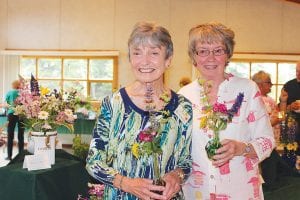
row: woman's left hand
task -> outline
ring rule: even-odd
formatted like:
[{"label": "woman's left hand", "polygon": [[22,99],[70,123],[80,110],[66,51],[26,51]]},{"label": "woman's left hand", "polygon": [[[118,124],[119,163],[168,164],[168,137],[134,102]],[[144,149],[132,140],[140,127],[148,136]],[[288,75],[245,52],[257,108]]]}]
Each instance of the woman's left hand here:
[{"label": "woman's left hand", "polygon": [[168,199],[170,199],[176,195],[181,189],[181,179],[175,171],[170,171],[170,172],[165,174],[163,177],[163,179],[166,183],[165,189],[163,193],[167,198]]},{"label": "woman's left hand", "polygon": [[213,160],[212,164],[217,167],[219,167],[223,165],[233,158],[234,156],[241,155],[243,154],[243,150],[245,146],[246,145],[242,142],[241,142],[234,140],[229,139],[225,139],[221,141],[222,147],[221,147],[217,150],[216,151],[216,155],[213,156]]}]

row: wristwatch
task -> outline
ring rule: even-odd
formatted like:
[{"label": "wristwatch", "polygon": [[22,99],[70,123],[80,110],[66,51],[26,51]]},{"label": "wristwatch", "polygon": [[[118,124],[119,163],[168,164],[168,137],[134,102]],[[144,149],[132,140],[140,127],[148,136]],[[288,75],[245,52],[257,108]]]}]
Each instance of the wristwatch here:
[{"label": "wristwatch", "polygon": [[251,143],[245,143],[246,146],[245,147],[242,155],[244,156],[250,153],[251,151]]}]

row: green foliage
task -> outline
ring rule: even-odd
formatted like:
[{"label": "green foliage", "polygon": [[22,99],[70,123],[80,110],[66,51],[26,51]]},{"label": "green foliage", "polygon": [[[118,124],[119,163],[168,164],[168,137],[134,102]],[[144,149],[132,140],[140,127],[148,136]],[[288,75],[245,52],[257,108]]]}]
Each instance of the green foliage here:
[{"label": "green foliage", "polygon": [[89,144],[85,143],[82,142],[82,139],[80,135],[75,135],[75,137],[73,139],[73,143],[72,148],[74,152],[74,155],[82,159],[83,160],[85,160],[88,154],[89,146]]}]

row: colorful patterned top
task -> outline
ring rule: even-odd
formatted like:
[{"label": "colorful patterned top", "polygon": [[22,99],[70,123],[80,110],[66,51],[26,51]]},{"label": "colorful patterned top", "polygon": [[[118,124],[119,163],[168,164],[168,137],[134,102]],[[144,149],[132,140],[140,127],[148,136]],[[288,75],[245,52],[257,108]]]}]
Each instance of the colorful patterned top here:
[{"label": "colorful patterned top", "polygon": [[[124,87],[110,97],[105,98],[102,103],[98,120],[95,126],[91,143],[86,167],[89,174],[93,177],[106,185],[104,193],[104,199],[114,199],[133,200],[138,198],[128,193],[123,192],[113,186],[113,179],[117,173],[132,178],[138,177],[153,179],[153,159],[144,157],[136,160],[131,151],[132,145],[137,141],[137,137],[139,133],[147,124],[149,117],[149,113],[137,107],[130,99]],[[181,95],[179,95],[172,91],[171,94],[171,99],[164,109],[170,111],[170,116],[165,123],[161,124],[162,132],[161,143],[162,155],[159,159],[161,166],[161,176],[170,171],[176,168],[181,168],[185,174],[185,179],[188,177],[191,171],[192,162],[190,153],[191,143],[192,115],[192,107],[190,102]],[[161,112],[156,112],[158,119],[162,117]],[[182,191],[180,196],[183,196]]]},{"label": "colorful patterned top", "polygon": [[208,158],[205,150],[205,146],[212,136],[213,133],[209,130],[207,132],[199,128],[199,119],[201,116],[202,105],[200,105],[200,91],[203,90],[196,80],[190,84],[182,88],[179,92],[189,99],[192,103],[193,107],[193,134],[192,139],[193,143],[192,148],[193,167],[191,175],[183,187],[186,200],[210,200],[214,199],[231,200],[262,200],[263,196],[259,171],[258,163],[268,157],[274,147],[274,139],[271,125],[258,88],[255,83],[247,79],[236,77],[231,75],[228,79],[224,81],[220,84],[217,96],[218,103],[225,103],[227,107],[231,107],[236,97],[240,92],[244,92],[244,98],[240,109],[226,129],[220,132],[220,139],[232,139],[252,144],[258,156],[258,159],[252,159],[241,156],[236,156],[226,164],[221,167],[217,168],[213,166]]}]

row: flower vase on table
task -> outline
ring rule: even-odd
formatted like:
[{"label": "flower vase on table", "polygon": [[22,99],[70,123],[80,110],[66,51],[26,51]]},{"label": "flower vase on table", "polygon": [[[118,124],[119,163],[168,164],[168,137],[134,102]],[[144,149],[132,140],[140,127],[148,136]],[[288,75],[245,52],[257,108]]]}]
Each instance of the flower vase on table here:
[{"label": "flower vase on table", "polygon": [[22,78],[22,85],[19,91],[19,95],[16,100],[13,110],[15,115],[17,115],[23,119],[25,128],[29,130],[30,136],[28,148],[29,152],[36,154],[41,151],[49,152],[51,164],[55,164],[55,142],[57,133],[56,130],[60,127],[66,127],[72,134],[74,131],[74,119],[75,121],[74,112],[78,106],[88,105],[81,100],[77,90],[71,87],[68,91],[53,89],[52,91],[48,88],[39,86],[38,82],[32,74],[30,82],[29,82]]},{"label": "flower vase on table", "polygon": [[49,156],[50,161],[49,159],[51,165],[55,164],[55,153],[57,132],[53,131],[51,132],[30,132],[29,135],[28,148],[27,148],[30,153],[37,154],[45,152],[47,152]]}]

